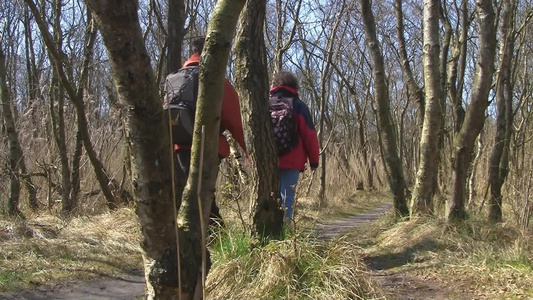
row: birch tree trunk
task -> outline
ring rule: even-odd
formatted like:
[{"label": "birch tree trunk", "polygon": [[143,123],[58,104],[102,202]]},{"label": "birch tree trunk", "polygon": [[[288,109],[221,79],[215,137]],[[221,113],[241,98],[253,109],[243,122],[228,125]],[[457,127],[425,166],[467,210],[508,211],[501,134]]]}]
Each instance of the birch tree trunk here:
[{"label": "birch tree trunk", "polygon": [[248,0],[240,17],[236,36],[235,55],[235,70],[236,88],[239,94],[243,124],[247,149],[251,162],[251,215],[253,227],[253,235],[260,237],[264,236],[279,237],[283,222],[283,211],[281,207],[279,191],[280,190],[278,158],[270,121],[268,95],[268,77],[263,26],[265,18],[266,4],[265,0],[260,1]]},{"label": "birch tree trunk", "polygon": [[492,1],[488,0],[476,0],[477,17],[479,29],[479,45],[478,56],[474,81],[472,89],[472,94],[463,124],[454,144],[455,151],[453,165],[453,193],[448,205],[448,220],[452,221],[466,218],[465,204],[466,182],[469,167],[471,163],[475,140],[479,134],[484,125],[485,117],[485,111],[489,103],[488,98],[492,83],[494,71],[494,63],[496,48],[496,29],[495,14]]},{"label": "birch tree trunk", "polygon": [[394,199],[394,208],[396,216],[405,216],[409,214],[405,193],[406,188],[402,164],[398,154],[397,138],[395,134],[395,127],[390,109],[390,100],[387,83],[386,82],[383,56],[381,52],[379,42],[377,38],[375,20],[371,9],[369,0],[360,0],[361,9],[365,30],[367,46],[370,52],[373,64],[375,87],[374,85],[375,95],[375,99],[377,103],[377,111],[378,121],[383,136],[384,154],[387,167],[389,172],[388,177],[389,183]]},{"label": "birch tree trunk", "polygon": [[491,193],[489,204],[489,222],[496,223],[502,222],[502,187],[509,171],[509,158],[510,144],[513,127],[513,111],[512,107],[513,93],[512,67],[513,63],[514,37],[514,10],[515,5],[513,0],[504,0],[503,5],[501,35],[501,39],[503,43],[500,48],[500,55],[499,70],[496,85],[496,104],[497,108],[496,127],[496,134],[490,159],[489,170],[489,177]]},{"label": "birch tree trunk", "polygon": [[415,184],[411,200],[411,216],[418,213],[425,214],[433,214],[433,197],[437,187],[439,166],[441,121],[442,119],[442,103],[444,100],[444,93],[442,88],[442,84],[440,67],[440,59],[439,8],[440,0],[424,0],[423,21],[423,40],[424,44],[423,49],[423,61],[425,81],[425,97],[426,101],[420,145],[420,160],[417,171]]}]

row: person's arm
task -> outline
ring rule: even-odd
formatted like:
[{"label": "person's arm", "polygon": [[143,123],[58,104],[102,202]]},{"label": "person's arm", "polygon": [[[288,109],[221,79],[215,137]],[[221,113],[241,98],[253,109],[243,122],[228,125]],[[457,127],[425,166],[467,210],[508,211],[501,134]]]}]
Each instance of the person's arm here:
[{"label": "person's arm", "polygon": [[237,93],[229,81],[226,78],[224,88],[224,94],[221,113],[221,127],[222,131],[227,130],[231,133],[233,138],[238,142],[247,155],[247,152],[244,138],[244,134],[242,124],[242,120],[240,112],[240,107],[238,95]]},{"label": "person's arm", "polygon": [[319,145],[317,135],[311,116],[309,109],[305,103],[299,99],[295,100],[297,101],[295,109],[299,129],[298,132],[302,141],[304,150],[305,150],[311,169],[313,170],[317,168],[319,164]]}]

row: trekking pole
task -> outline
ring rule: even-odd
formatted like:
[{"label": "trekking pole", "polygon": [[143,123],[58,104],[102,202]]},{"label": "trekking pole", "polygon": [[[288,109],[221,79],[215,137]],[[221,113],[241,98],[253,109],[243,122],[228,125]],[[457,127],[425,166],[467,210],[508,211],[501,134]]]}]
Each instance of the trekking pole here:
[{"label": "trekking pole", "polygon": [[175,183],[174,156],[175,158],[174,151],[174,145],[172,141],[172,130],[171,113],[169,108],[168,110],[169,137],[170,143],[170,154],[171,158],[170,163],[171,168],[172,192],[172,196],[174,219],[175,223],[174,227],[176,242],[177,251],[176,252],[177,257],[178,285],[178,299],[181,300],[181,294],[182,289],[181,280],[181,274],[180,251],[180,247],[178,230],[177,225],[177,213],[178,209],[176,203],[176,192]]},{"label": "trekking pole", "polygon": [[197,194],[200,222],[201,233],[202,243],[201,241],[202,251],[202,299],[205,299],[205,292],[206,270],[206,235],[201,197],[202,178],[204,151],[205,129],[205,125],[202,125],[201,130],[201,137],[200,144],[201,142],[200,151],[200,157]]}]

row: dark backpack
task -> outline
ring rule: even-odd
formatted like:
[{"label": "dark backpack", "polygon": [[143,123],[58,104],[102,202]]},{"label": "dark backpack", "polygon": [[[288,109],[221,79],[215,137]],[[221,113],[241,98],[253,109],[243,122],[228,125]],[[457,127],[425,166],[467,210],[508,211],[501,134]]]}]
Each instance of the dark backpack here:
[{"label": "dark backpack", "polygon": [[166,118],[170,113],[170,123],[172,126],[172,140],[173,144],[184,145],[191,145],[192,141],[198,88],[198,66],[191,66],[182,68],[166,77],[165,84],[164,102],[163,106]]},{"label": "dark backpack", "polygon": [[296,127],[294,115],[293,104],[294,98],[275,96],[269,98],[270,108],[270,113],[274,136],[276,143],[278,155],[283,155],[289,152],[297,146],[298,142],[296,131]]}]

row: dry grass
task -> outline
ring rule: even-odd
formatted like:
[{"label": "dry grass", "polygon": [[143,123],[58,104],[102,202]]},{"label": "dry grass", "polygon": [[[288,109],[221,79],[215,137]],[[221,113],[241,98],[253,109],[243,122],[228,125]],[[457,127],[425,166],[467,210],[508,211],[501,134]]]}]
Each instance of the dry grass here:
[{"label": "dry grass", "polygon": [[[366,255],[382,268],[388,269],[446,282],[455,289],[473,294],[481,299],[533,299],[533,292],[531,285],[533,278],[533,233],[519,230],[515,227],[504,224],[495,226],[483,221],[472,219],[457,225],[449,225],[444,220],[418,218],[413,220],[396,224],[376,235],[374,239],[375,244],[366,250]],[[380,225],[388,223],[385,218]],[[381,230],[373,230],[374,235]]]},{"label": "dry grass", "polygon": [[272,242],[264,247],[254,249],[245,255],[218,263],[208,276],[209,299],[370,299],[382,297],[381,291],[369,276],[366,266],[362,261],[357,249],[349,243],[342,242],[326,245],[313,243],[298,238],[298,241],[290,240]]},{"label": "dry grass", "polygon": [[125,208],[114,212],[91,217],[81,217],[66,221],[50,215],[43,215],[27,221],[19,220],[5,220],[0,222],[0,291],[21,289],[33,285],[63,283],[71,280],[84,279],[103,274],[121,274],[140,269],[142,265],[142,259],[139,249],[137,221],[134,212],[130,209]]}]

